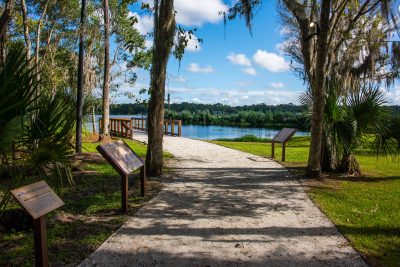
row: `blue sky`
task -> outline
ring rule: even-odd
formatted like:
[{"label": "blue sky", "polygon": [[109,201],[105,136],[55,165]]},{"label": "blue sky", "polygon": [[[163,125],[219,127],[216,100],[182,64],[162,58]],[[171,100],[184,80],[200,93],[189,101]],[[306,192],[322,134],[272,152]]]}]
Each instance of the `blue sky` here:
[{"label": "blue sky", "polygon": [[[171,94],[172,103],[187,102],[210,103],[221,103],[235,106],[262,103],[270,104],[297,103],[298,94],[305,91],[305,85],[290,69],[290,58],[284,56],[278,47],[283,41],[283,37],[280,33],[281,29],[278,15],[276,11],[275,1],[264,1],[263,5],[258,9],[253,21],[252,36],[246,27],[244,20],[239,18],[224,25],[222,16],[218,16],[218,11],[226,9],[231,5],[232,1],[216,0],[175,0],[175,8],[177,12],[177,22],[188,29],[197,28],[196,35],[204,41],[198,45],[196,41],[192,41],[186,51],[180,65],[172,56],[168,66],[168,78],[165,90]],[[139,22],[136,26],[141,33],[145,34],[152,31],[152,17],[143,13],[140,17],[141,11],[136,7],[132,7],[130,11],[138,17]],[[126,86],[122,86],[122,91],[136,92],[141,88],[149,86],[149,73],[139,69],[137,85],[133,88]],[[395,102],[400,102],[400,89],[396,89],[388,93],[388,97]],[[113,102],[131,102],[133,101],[121,96],[114,99]],[[147,43],[151,44],[150,38]]]}]

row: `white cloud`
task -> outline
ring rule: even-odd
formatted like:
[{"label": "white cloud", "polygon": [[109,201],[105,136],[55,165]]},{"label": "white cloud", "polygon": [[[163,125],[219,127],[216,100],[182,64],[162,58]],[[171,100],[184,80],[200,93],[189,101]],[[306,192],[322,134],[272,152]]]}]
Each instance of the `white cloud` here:
[{"label": "white cloud", "polygon": [[178,24],[182,24],[188,26],[201,26],[205,23],[216,23],[222,20],[224,18],[218,14],[221,11],[227,11],[228,6],[224,4],[222,0],[196,0],[198,1],[190,0],[175,0],[174,8],[177,12],[176,19]]},{"label": "white cloud", "polygon": [[257,76],[257,74],[256,70],[252,67],[247,68],[243,69],[243,72],[247,74],[255,76],[256,74]]},{"label": "white cloud", "polygon": [[232,52],[226,58],[232,63],[236,65],[238,65],[250,67],[251,65],[251,61],[247,58],[245,54],[236,54]]},{"label": "white cloud", "polygon": [[178,100],[181,102],[191,102],[195,101],[199,103],[221,103],[231,105],[249,105],[259,103],[263,103],[271,105],[290,103],[298,103],[298,96],[300,92],[288,90],[242,90],[244,89],[236,90],[229,89],[207,88],[191,88],[185,87],[175,88],[177,87],[169,89],[173,99]]},{"label": "white cloud", "polygon": [[286,62],[284,58],[274,53],[270,53],[266,51],[262,50],[257,50],[257,52],[253,55],[253,59],[255,63],[259,65],[259,66],[272,72],[283,72],[289,70],[290,66],[288,62]]},{"label": "white cloud", "polygon": [[270,83],[270,86],[273,88],[283,88],[284,86],[285,85],[281,82],[274,82]]},{"label": "white cloud", "polygon": [[145,35],[153,31],[154,20],[152,16],[146,15],[140,16],[138,13],[134,12],[129,12],[129,17],[134,16],[136,17],[138,21],[134,26],[139,32],[140,34]]},{"label": "white cloud", "polygon": [[389,105],[400,105],[400,86],[395,86],[395,87],[388,90],[384,88],[380,89],[384,92],[384,94],[387,100]]},{"label": "white cloud", "polygon": [[[187,45],[185,49],[186,51],[193,52],[199,52],[201,50],[201,46],[197,36],[194,35],[194,34],[191,36],[190,37],[188,33],[185,33],[185,37],[188,41]],[[177,37],[176,38],[177,40]]]},{"label": "white cloud", "polygon": [[145,41],[145,45],[146,49],[150,49],[153,45],[153,40],[149,39],[146,39]]},{"label": "white cloud", "polygon": [[195,63],[190,63],[188,67],[188,70],[193,73],[210,73],[214,72],[214,70],[212,66],[201,67],[199,64]]},{"label": "white cloud", "polygon": [[254,83],[250,81],[239,81],[233,84],[236,86],[243,87],[248,87],[252,85]]},{"label": "white cloud", "polygon": [[169,76],[172,81],[181,83],[185,83],[187,81],[184,77],[180,76],[176,76],[171,74]]}]

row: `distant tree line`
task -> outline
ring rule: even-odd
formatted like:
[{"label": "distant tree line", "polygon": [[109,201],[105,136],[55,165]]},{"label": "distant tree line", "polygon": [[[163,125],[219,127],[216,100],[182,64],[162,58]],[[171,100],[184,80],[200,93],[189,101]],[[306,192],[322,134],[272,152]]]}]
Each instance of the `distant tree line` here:
[{"label": "distant tree line", "polygon": [[[301,130],[308,130],[310,127],[310,114],[308,108],[303,105],[285,104],[277,105],[255,104],[257,105],[235,106],[237,107],[221,104],[203,104],[183,102],[179,104],[172,104],[169,106],[165,103],[165,119],[177,119],[181,120],[186,124],[226,125],[256,126],[271,126],[282,127],[280,126],[294,127]],[[111,107],[111,114],[120,114],[147,115],[147,107],[143,104],[113,104]],[[383,108],[388,110],[394,118],[399,118],[400,114],[400,106],[386,106]]]}]

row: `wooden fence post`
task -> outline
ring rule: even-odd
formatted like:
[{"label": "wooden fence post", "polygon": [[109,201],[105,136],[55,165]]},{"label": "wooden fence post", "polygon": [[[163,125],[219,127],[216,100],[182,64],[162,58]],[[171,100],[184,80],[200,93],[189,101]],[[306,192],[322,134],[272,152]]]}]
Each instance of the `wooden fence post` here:
[{"label": "wooden fence post", "polygon": [[274,159],[275,155],[275,143],[276,142],[272,141],[272,145],[271,158]]},{"label": "wooden fence post", "polygon": [[47,245],[46,228],[45,216],[42,216],[34,220],[33,225],[34,223],[34,236],[35,258],[35,266],[37,267],[41,267],[48,266],[48,249]]},{"label": "wooden fence post", "polygon": [[181,137],[182,135],[182,128],[181,130],[182,126],[182,122],[180,119],[178,122],[178,137]]},{"label": "wooden fence post", "polygon": [[141,190],[141,197],[144,197],[146,194],[146,165],[144,164],[140,169],[140,174]]},{"label": "wooden fence post", "polygon": [[122,175],[121,178],[121,185],[122,189],[121,200],[121,206],[122,212],[127,212],[128,206],[128,175]]},{"label": "wooden fence post", "polygon": [[171,136],[174,136],[175,130],[175,122],[176,121],[172,120],[171,125]]},{"label": "wooden fence post", "polygon": [[282,145],[282,162],[285,162],[285,158],[286,148],[286,142],[283,142]]},{"label": "wooden fence post", "polygon": [[133,131],[133,125],[134,121],[133,118],[131,118],[130,123],[130,139],[133,139],[134,136]]}]

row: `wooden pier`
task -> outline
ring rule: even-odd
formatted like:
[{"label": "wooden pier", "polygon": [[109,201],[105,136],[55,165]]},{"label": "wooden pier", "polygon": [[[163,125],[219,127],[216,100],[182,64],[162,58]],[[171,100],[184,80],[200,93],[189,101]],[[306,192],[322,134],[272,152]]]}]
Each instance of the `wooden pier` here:
[{"label": "wooden pier", "polygon": [[[109,129],[111,136],[115,136],[133,139],[134,135],[134,130],[147,131],[148,127],[147,118],[110,118]],[[182,120],[164,120],[164,135],[167,135],[181,137],[182,135]],[[102,133],[102,118],[99,118],[99,129]]]}]

